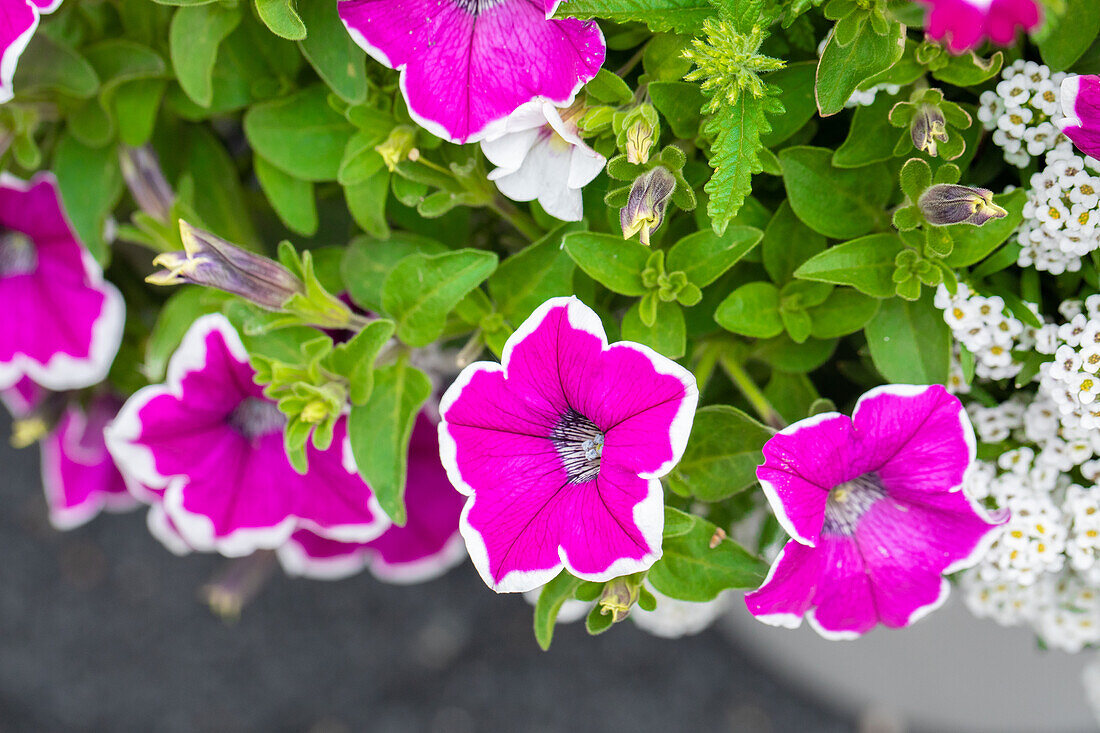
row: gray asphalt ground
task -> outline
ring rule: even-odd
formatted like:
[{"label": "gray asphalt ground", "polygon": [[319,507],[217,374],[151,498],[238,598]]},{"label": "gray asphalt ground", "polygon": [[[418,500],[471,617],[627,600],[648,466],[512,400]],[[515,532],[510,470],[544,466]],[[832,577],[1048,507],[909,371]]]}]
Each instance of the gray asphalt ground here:
[{"label": "gray asphalt ground", "polygon": [[467,733],[472,731],[642,733],[657,731],[831,732],[852,730],[851,722],[795,694],[757,668],[715,631],[677,642],[653,639],[627,624],[591,639],[578,624],[560,627],[551,652],[541,653],[530,632],[531,610],[519,597],[499,597],[487,590],[468,563],[430,584],[410,587],[384,585],[365,575],[334,583],[287,579],[277,572],[235,625],[226,625],[197,600],[197,591],[225,562],[214,556],[174,557],[146,532],[142,513],[104,516],[73,532],[61,534],[49,528],[39,485],[37,451],[8,449],[9,421],[0,418],[0,731],[289,732]]}]

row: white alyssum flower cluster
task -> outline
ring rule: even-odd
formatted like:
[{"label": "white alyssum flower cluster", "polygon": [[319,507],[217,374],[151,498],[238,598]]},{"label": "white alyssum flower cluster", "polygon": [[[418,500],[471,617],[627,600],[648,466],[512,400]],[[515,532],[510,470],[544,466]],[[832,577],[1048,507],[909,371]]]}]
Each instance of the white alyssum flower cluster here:
[{"label": "white alyssum flower cluster", "polygon": [[1023,267],[1031,266],[1055,275],[1080,270],[1082,258],[1100,247],[1100,232],[1096,229],[1100,221],[1100,161],[1081,154],[1065,139],[1047,155],[1045,168],[1031,177],[1028,198],[1024,208],[1024,221],[1017,235],[1017,240],[1022,248],[1018,257],[1018,264]]},{"label": "white alyssum flower cluster", "polygon": [[978,118],[985,128],[993,132],[992,141],[1003,150],[1006,161],[1021,168],[1026,167],[1033,157],[1038,157],[1055,147],[1058,141],[1066,139],[1054,121],[1062,116],[1060,102],[1060,86],[1066,75],[1062,73],[1052,73],[1048,67],[1031,61],[1019,60],[1002,70],[1002,79],[994,89],[981,94]]},{"label": "white alyssum flower cluster", "polygon": [[[1016,377],[1024,365],[1013,358],[1013,351],[1025,351],[1032,348],[1035,342],[1035,329],[1027,326],[1008,311],[1000,296],[980,296],[961,282],[953,296],[942,283],[938,288],[934,298],[935,305],[942,310],[944,319],[952,331],[955,341],[974,356],[975,375],[980,378],[994,380]],[[960,393],[967,391],[960,364],[954,362],[952,371],[951,390]],[[1034,305],[1028,304],[1034,313],[1039,313]]]},{"label": "white alyssum flower cluster", "polygon": [[1009,511],[1010,516],[982,561],[962,577],[966,604],[976,616],[990,618],[1003,625],[1029,624],[1048,645],[1075,653],[1087,645],[1100,643],[1100,485],[1100,432],[1062,424],[1057,406],[1041,392],[1030,397],[1019,393],[1005,403],[991,407],[973,405],[967,406],[979,441],[990,445],[1010,441],[1020,446],[1003,451],[995,461],[979,461],[968,475],[965,489],[977,498]]},{"label": "white alyssum flower cluster", "polygon": [[1053,360],[1042,365],[1039,372],[1039,392],[1053,403],[1061,424],[1065,429],[1095,432],[1100,426],[1100,331],[1100,295],[1091,295],[1084,301],[1065,301],[1059,309],[1066,321],[1060,325],[1048,324],[1041,328],[1034,348],[1040,353],[1054,356]]},{"label": "white alyssum flower cluster", "polygon": [[893,96],[898,94],[902,90],[900,86],[892,84],[877,84],[865,90],[856,89],[845,104],[846,108],[864,107],[872,105],[879,93],[884,93],[888,96]]}]

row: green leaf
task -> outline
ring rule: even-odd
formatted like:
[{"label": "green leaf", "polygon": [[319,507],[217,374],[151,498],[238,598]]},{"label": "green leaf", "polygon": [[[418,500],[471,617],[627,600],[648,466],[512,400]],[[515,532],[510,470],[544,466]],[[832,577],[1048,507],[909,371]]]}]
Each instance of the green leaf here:
[{"label": "green leaf", "polygon": [[812,326],[810,333],[814,338],[827,339],[844,336],[861,330],[878,311],[881,300],[847,288],[838,288],[831,293],[824,303],[809,310]]},{"label": "green leaf", "polygon": [[849,285],[868,295],[879,298],[888,298],[894,296],[895,286],[892,278],[897,254],[905,248],[896,234],[874,234],[834,246],[809,259],[795,271],[794,276],[800,279]]},{"label": "green leaf", "polygon": [[782,285],[790,280],[799,266],[826,248],[826,238],[809,228],[795,215],[788,202],[784,201],[771,219],[764,234],[761,247],[763,264],[771,280],[778,285]]},{"label": "green leaf", "polygon": [[752,353],[753,357],[781,371],[797,373],[809,373],[826,363],[834,352],[838,343],[836,339],[823,340],[811,338],[800,344],[794,342],[786,333],[775,338],[758,342]]},{"label": "green leaf", "polygon": [[255,173],[263,191],[281,221],[291,230],[306,237],[313,236],[317,231],[319,222],[312,183],[290,176],[266,161],[262,156],[256,155],[253,160]]},{"label": "green leaf", "polygon": [[670,506],[665,506],[665,515],[663,537],[668,538],[684,535],[692,529],[699,518],[692,514],[684,512]]},{"label": "green leaf", "polygon": [[668,124],[677,138],[694,139],[698,134],[701,115],[700,111],[706,100],[701,90],[697,84],[677,81],[651,82],[647,88],[653,104]]},{"label": "green leaf", "polygon": [[892,66],[903,55],[905,34],[904,26],[892,21],[885,36],[876,34],[871,23],[865,23],[851,43],[841,46],[835,35],[831,35],[818,63],[816,79],[816,96],[818,109],[822,116],[833,115],[843,110],[846,103],[862,82]]},{"label": "green leaf", "polygon": [[833,165],[839,168],[857,168],[878,162],[892,159],[895,155],[894,151],[901,137],[909,135],[906,130],[900,130],[892,126],[889,121],[889,113],[898,98],[881,91],[871,105],[858,107],[855,111],[847,138],[834,154],[832,160]]},{"label": "green leaf", "polygon": [[942,312],[933,305],[931,292],[927,290],[919,300],[911,301],[895,298],[884,301],[878,313],[866,326],[865,332],[872,360],[881,374],[891,382],[906,384],[946,384],[949,374],[951,333],[943,318]]},{"label": "green leaf", "polygon": [[20,58],[20,62],[15,71],[13,86],[22,94],[35,91],[47,91],[56,92],[82,99],[91,98],[99,88],[99,79],[94,69],[79,53],[67,46],[52,39],[44,33],[36,33]]},{"label": "green leaf", "polygon": [[642,281],[641,273],[645,268],[650,252],[649,248],[633,240],[625,240],[618,236],[588,232],[571,232],[564,237],[563,245],[567,253],[585,273],[612,291],[629,296],[643,296],[648,290]]},{"label": "green leaf", "polygon": [[190,98],[203,107],[209,107],[213,100],[212,75],[220,44],[241,23],[242,13],[238,6],[219,3],[181,7],[175,12],[170,26],[169,37],[170,56],[173,68],[180,85]]},{"label": "green leaf", "polygon": [[236,165],[226,150],[222,141],[205,125],[189,125],[185,136],[177,144],[186,141],[186,156],[184,160],[184,173],[193,182],[194,188],[192,203],[194,209],[207,229],[230,241],[246,247],[257,245],[257,236],[251,221],[251,208],[246,205]]},{"label": "green leaf", "polygon": [[585,626],[587,632],[591,635],[598,635],[607,631],[614,623],[613,614],[607,613],[601,606],[595,605],[586,617]]},{"label": "green leaf", "polygon": [[181,342],[184,335],[195,320],[202,315],[219,311],[224,303],[230,296],[210,289],[188,285],[179,289],[171,295],[161,308],[152,331],[145,345],[144,359],[141,372],[152,383],[162,382],[165,377],[168,361]]},{"label": "green leaf", "polygon": [[503,261],[488,281],[488,290],[500,313],[512,323],[518,324],[550,297],[572,295],[572,283],[575,263],[562,248],[562,237],[567,233],[580,230],[584,225],[580,223],[567,223],[559,227],[531,245]]},{"label": "green leaf", "polygon": [[397,334],[402,341],[411,346],[424,346],[435,340],[443,333],[447,316],[468,293],[490,276],[497,266],[498,259],[495,253],[472,249],[463,249],[436,255],[412,254],[400,261],[387,276],[382,289],[383,308],[397,323]]},{"label": "green leaf", "polygon": [[675,31],[681,33],[693,33],[701,29],[703,20],[716,14],[713,6],[706,0],[573,0],[558,7],[557,17],[573,17],[582,19],[599,18],[621,24],[634,21],[644,23],[653,31]]},{"label": "green leaf", "polygon": [[372,236],[383,238],[391,234],[385,211],[392,177],[388,169],[382,169],[364,182],[344,187],[345,198],[349,212],[358,226]]},{"label": "green leaf", "polygon": [[715,313],[715,321],[728,331],[758,338],[768,338],[776,336],[783,332],[784,328],[779,311],[780,296],[778,288],[771,283],[760,281],[741,286],[722,301]]},{"label": "green leaf", "polygon": [[118,126],[119,139],[122,143],[132,146],[141,146],[148,142],[152,135],[157,113],[167,86],[167,81],[162,79],[139,79],[118,86],[113,97],[114,116]]},{"label": "green leaf", "polygon": [[585,85],[585,92],[592,97],[599,101],[621,105],[628,103],[633,97],[633,93],[629,86],[619,77],[607,69],[600,69],[596,76]]},{"label": "green leaf", "polygon": [[654,299],[656,310],[655,318],[651,326],[647,326],[643,323],[640,313],[640,302],[635,303],[624,316],[622,321],[621,334],[623,339],[641,343],[672,359],[679,359],[684,355],[686,348],[686,326],[682,308],[677,304]]},{"label": "green leaf", "polygon": [[344,117],[328,104],[328,92],[323,85],[313,85],[286,97],[253,106],[244,117],[244,130],[251,145],[257,153],[287,174],[306,181],[325,181],[336,180],[346,146],[354,130]]},{"label": "green leaf", "polygon": [[712,283],[756,247],[763,237],[763,232],[752,227],[742,226],[727,227],[723,234],[719,235],[707,230],[696,232],[681,239],[668,251],[666,266],[668,272],[684,271],[690,283],[702,288]]},{"label": "green leaf", "polygon": [[302,52],[318,74],[339,97],[353,105],[363,103],[367,98],[366,54],[355,42],[340,19],[336,2],[320,0],[306,0],[298,5],[298,12],[308,31],[308,35],[300,41]]},{"label": "green leaf", "polygon": [[817,111],[814,93],[816,62],[808,61],[791,64],[767,75],[768,84],[781,90],[778,98],[785,110],[783,114],[773,116],[770,120],[771,131],[761,137],[762,143],[769,148],[773,148],[788,139],[814,117]]},{"label": "green leaf", "polygon": [[1061,14],[1048,13],[1049,18],[1038,39],[1039,50],[1043,61],[1054,72],[1066,70],[1087,51],[1100,32],[1100,5],[1093,0],[1065,0],[1065,8]]},{"label": "green leaf", "polygon": [[275,34],[283,38],[294,41],[299,41],[307,37],[307,28],[296,11],[294,0],[255,0],[257,14],[267,27]]},{"label": "green leaf", "polygon": [[360,236],[353,239],[344,251],[341,267],[341,274],[345,288],[355,303],[368,310],[382,312],[382,289],[387,276],[402,259],[413,254],[439,254],[447,251],[446,247],[438,241],[418,235],[404,232],[395,232],[389,240],[377,240],[367,236]]},{"label": "green leaf", "polygon": [[353,405],[362,405],[366,404],[373,390],[374,364],[378,353],[394,333],[394,325],[392,321],[379,319],[368,324],[347,342],[337,345],[331,356],[332,365],[336,373],[347,378],[349,386],[349,399]]},{"label": "green leaf", "polygon": [[894,181],[887,166],[880,163],[857,169],[835,168],[831,162],[832,150],[810,147],[796,147],[783,150],[780,155],[782,165],[784,182],[791,206],[800,219],[819,233],[838,239],[851,239],[866,234],[876,227],[885,225],[888,219],[885,207],[895,187]]},{"label": "green leaf", "polygon": [[1004,54],[1000,51],[993,54],[988,60],[984,60],[977,56],[972,50],[958,56],[949,56],[948,65],[934,71],[933,75],[937,80],[960,87],[976,86],[985,82],[1000,73],[1003,63]]},{"label": "green leaf", "polygon": [[61,137],[54,152],[52,171],[56,174],[63,207],[79,238],[96,260],[105,265],[109,257],[109,248],[103,237],[107,217],[122,196],[123,184],[116,151],[113,147],[91,148],[78,141],[67,131]]},{"label": "green leaf", "polygon": [[1007,217],[986,222],[984,225],[958,224],[947,227],[955,245],[945,261],[947,265],[954,268],[966,267],[981,261],[1014,234],[1022,222],[1024,205],[1027,199],[1026,190],[1018,189],[1010,193],[995,195],[993,201],[1008,211]]},{"label": "green leaf", "polygon": [[717,526],[699,518],[690,532],[666,539],[663,544],[663,554],[648,573],[647,580],[659,592],[669,597],[692,602],[704,602],[712,600],[725,589],[754,588],[761,584],[766,574],[766,566],[762,561],[728,538],[716,539]]},{"label": "green leaf", "polygon": [[684,455],[668,479],[681,493],[705,502],[721,501],[756,484],[756,467],[763,464],[762,447],[775,432],[740,411],[725,404],[700,408],[696,413],[691,435]]},{"label": "green leaf", "polygon": [[534,614],[534,632],[539,645],[545,652],[550,647],[558,613],[565,602],[573,598],[573,594],[582,581],[563,570],[560,574],[543,586],[536,604]]},{"label": "green leaf", "polygon": [[767,98],[758,98],[748,94],[741,94],[737,104],[709,117],[705,125],[708,134],[715,138],[710,151],[710,163],[714,173],[704,188],[710,198],[707,209],[715,232],[721,234],[736,215],[752,189],[751,180],[753,174],[762,172],[763,167],[759,154],[762,147],[761,137],[771,130],[765,111]]},{"label": "green leaf", "polygon": [[360,474],[369,485],[382,508],[397,526],[405,526],[407,516],[404,498],[407,469],[408,446],[417,412],[432,393],[431,380],[424,374],[403,361],[374,371],[374,387],[367,402],[360,406],[352,406],[348,422],[348,428],[352,451]]}]

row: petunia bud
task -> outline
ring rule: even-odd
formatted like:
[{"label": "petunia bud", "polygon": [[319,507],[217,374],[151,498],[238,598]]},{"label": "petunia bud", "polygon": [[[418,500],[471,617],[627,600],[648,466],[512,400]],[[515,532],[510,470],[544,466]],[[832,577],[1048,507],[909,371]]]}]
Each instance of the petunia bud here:
[{"label": "petunia bud", "polygon": [[636,164],[644,164],[649,161],[650,151],[655,139],[655,129],[645,118],[638,118],[627,131],[626,157],[628,162]]},{"label": "petunia bud", "polygon": [[921,106],[914,115],[909,128],[914,146],[919,150],[926,152],[934,158],[937,154],[937,141],[943,142],[948,140],[946,121],[942,112],[938,107],[926,104]]},{"label": "petunia bud", "polygon": [[414,129],[406,125],[402,125],[393,129],[385,141],[374,148],[380,154],[387,169],[392,173],[398,164],[406,160],[410,159],[415,149],[416,133]]},{"label": "petunia bud", "polygon": [[631,608],[637,601],[640,594],[640,583],[633,581],[630,576],[617,578],[607,583],[598,602],[602,614],[611,614],[613,623],[617,623],[625,619],[629,614]]},{"label": "petunia bud", "polygon": [[180,229],[185,251],[164,253],[154,259],[153,264],[166,268],[147,277],[145,281],[158,285],[190,283],[211,287],[240,296],[266,309],[280,311],[291,297],[305,292],[303,283],[283,266],[272,260],[240,248],[208,232],[200,230],[181,220]]},{"label": "petunia bud", "polygon": [[668,202],[675,190],[676,180],[666,168],[658,166],[636,179],[631,187],[626,206],[620,211],[620,219],[624,238],[628,239],[640,232],[640,242],[648,246],[650,242],[650,234],[662,224]]},{"label": "petunia bud", "polygon": [[124,180],[134,199],[143,212],[161,221],[169,222],[171,208],[175,198],[174,192],[162,173],[156,154],[150,145],[139,147],[122,146],[119,153],[120,165]]},{"label": "petunia bud", "polygon": [[992,219],[1004,218],[1008,212],[993,202],[992,198],[993,194],[990,190],[950,184],[938,184],[930,187],[921,195],[918,204],[927,221],[931,224],[938,226],[961,223],[967,223],[980,226]]}]

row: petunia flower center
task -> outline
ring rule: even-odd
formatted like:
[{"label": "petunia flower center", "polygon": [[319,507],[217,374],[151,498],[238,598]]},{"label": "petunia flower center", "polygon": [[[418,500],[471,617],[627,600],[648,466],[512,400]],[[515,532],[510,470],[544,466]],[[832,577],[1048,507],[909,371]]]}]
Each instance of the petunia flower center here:
[{"label": "petunia flower center", "polygon": [[857,523],[875,502],[885,497],[885,492],[877,473],[871,472],[836,486],[830,491],[826,506],[822,532],[834,535],[850,535],[854,533]]},{"label": "petunia flower center", "polygon": [[0,234],[0,278],[21,275],[25,275],[33,273],[37,267],[38,262],[37,253],[34,243],[28,235],[15,231],[7,231]]},{"label": "petunia flower center", "polygon": [[598,476],[605,439],[604,433],[589,419],[571,408],[561,419],[552,431],[551,438],[571,483],[581,483],[593,480]]},{"label": "petunia flower center", "polygon": [[241,401],[226,419],[227,424],[238,433],[250,441],[282,430],[286,422],[286,418],[278,409],[275,403],[261,398],[249,397]]}]

